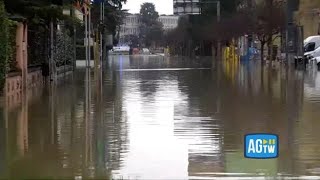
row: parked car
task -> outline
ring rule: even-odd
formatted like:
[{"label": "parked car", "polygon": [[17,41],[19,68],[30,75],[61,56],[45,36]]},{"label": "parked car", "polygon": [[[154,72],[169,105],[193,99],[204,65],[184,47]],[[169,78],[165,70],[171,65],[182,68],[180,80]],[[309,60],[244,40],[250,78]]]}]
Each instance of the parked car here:
[{"label": "parked car", "polygon": [[137,48],[133,48],[133,55],[139,54],[139,49]]},{"label": "parked car", "polygon": [[149,49],[147,48],[143,48],[141,54],[143,54],[147,55],[151,54]]},{"label": "parked car", "polygon": [[110,54],[129,54],[130,50],[130,47],[128,46],[116,46],[118,47],[113,47],[113,48],[110,52]]}]

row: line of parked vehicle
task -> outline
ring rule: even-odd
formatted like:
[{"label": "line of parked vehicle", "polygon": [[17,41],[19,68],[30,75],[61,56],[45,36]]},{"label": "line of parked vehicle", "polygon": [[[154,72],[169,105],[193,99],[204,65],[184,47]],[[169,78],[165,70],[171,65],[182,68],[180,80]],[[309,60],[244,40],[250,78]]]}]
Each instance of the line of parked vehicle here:
[{"label": "line of parked vehicle", "polygon": [[149,49],[147,48],[140,48],[142,49],[136,48],[131,48],[128,46],[117,46],[119,47],[114,47],[111,51],[110,49],[110,54],[121,54],[128,55],[137,54],[150,55],[151,53]]},{"label": "line of parked vehicle", "polygon": [[[320,35],[316,35],[318,36],[311,36],[305,39],[304,42],[304,53],[303,57],[295,57],[295,64],[301,64],[301,63],[305,65],[311,62],[316,62],[319,70],[320,68]],[[140,48],[142,49],[135,48],[131,48],[128,46],[117,46],[119,47],[114,47],[110,52],[110,54],[141,54],[148,55],[152,54],[148,48]],[[252,49],[252,54],[256,54],[259,52]]]}]

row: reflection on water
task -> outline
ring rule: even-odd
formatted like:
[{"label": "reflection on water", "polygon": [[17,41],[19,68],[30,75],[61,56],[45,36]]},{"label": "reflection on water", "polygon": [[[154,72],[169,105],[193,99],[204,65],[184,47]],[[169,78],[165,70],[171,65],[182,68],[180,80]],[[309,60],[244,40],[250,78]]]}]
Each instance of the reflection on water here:
[{"label": "reflection on water", "polygon": [[[320,114],[320,72],[311,69],[306,72],[293,70],[278,65],[261,67],[259,62],[245,63],[237,63],[229,61],[215,64],[211,70],[211,58],[188,59],[184,58],[166,58],[155,56],[113,56],[101,71],[80,69],[73,75],[67,78],[63,82],[44,89],[32,89],[27,95],[21,95],[19,104],[8,102],[1,108],[0,135],[0,178],[19,178],[73,178],[158,179],[202,179],[234,177],[238,179],[252,177],[256,179],[260,177],[303,177],[307,179],[320,174],[320,135],[318,118]],[[243,158],[243,135],[256,132],[267,132],[280,134],[280,155],[279,159],[261,160],[251,160]]]}]

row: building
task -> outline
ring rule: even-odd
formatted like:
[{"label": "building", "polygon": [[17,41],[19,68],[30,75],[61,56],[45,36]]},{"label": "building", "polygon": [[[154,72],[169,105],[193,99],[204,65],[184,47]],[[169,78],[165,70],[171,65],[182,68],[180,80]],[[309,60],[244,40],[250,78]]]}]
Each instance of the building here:
[{"label": "building", "polygon": [[200,7],[199,9],[199,4],[200,0],[173,0],[174,12],[175,15],[193,14],[200,14],[201,12]]},{"label": "building", "polygon": [[131,35],[139,35],[139,23],[140,25],[139,15],[137,14],[132,14],[134,15],[129,15],[125,18],[124,23],[121,27],[120,30],[120,36]]},{"label": "building", "polygon": [[320,33],[320,1],[316,0],[300,0],[298,12],[296,10],[295,17],[296,24],[302,26],[304,30],[304,38],[306,38],[313,35],[319,35]]},{"label": "building", "polygon": [[127,43],[125,37],[129,35],[133,35],[138,36],[139,34],[139,23],[140,25],[139,15],[137,14],[131,14],[127,16],[126,17],[123,22],[123,23],[120,28],[120,32],[119,37],[120,35],[119,43],[121,44],[125,44]]},{"label": "building", "polygon": [[[129,35],[139,36],[139,27],[140,25],[139,14],[129,14],[124,20],[123,25],[121,25],[120,32],[120,44],[125,44],[127,43],[125,37]],[[171,15],[163,15],[159,17],[158,21],[162,23],[163,25],[164,30],[167,31],[175,28],[178,26],[179,16]]]},{"label": "building", "polygon": [[174,29],[178,26],[179,16],[171,15],[162,15],[164,16],[160,16],[158,20],[160,22],[163,24],[163,29],[166,31]]}]

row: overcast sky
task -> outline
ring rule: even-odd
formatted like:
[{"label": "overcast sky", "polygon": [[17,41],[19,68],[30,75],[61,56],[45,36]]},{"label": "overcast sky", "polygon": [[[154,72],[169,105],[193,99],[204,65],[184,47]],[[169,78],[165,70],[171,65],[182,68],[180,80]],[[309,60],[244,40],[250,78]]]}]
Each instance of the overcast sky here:
[{"label": "overcast sky", "polygon": [[127,0],[127,2],[124,6],[123,9],[128,9],[130,13],[139,13],[140,11],[140,6],[145,2],[150,2],[155,4],[156,8],[160,15],[163,14],[173,14],[173,0]]}]

